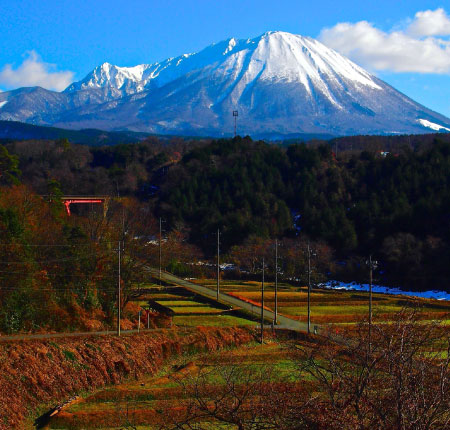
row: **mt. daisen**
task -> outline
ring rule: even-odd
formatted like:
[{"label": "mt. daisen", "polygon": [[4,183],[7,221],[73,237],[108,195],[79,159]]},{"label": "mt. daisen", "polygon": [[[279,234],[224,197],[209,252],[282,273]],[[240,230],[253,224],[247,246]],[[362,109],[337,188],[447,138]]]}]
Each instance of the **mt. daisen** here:
[{"label": "mt. daisen", "polygon": [[420,105],[343,56],[314,39],[283,32],[268,32],[254,39],[238,40],[233,38],[214,44],[195,54],[187,54],[158,63],[140,65],[133,67],[120,67],[107,63],[97,67],[82,80],[73,83],[62,92],[54,92],[38,87],[26,88],[0,93],[0,120],[9,120],[74,129],[97,128],[108,130],[127,130],[166,134],[225,136],[233,132],[233,109],[239,112],[238,133],[259,137],[282,136],[306,134],[324,134],[337,135],[419,133],[450,130],[450,119]]}]

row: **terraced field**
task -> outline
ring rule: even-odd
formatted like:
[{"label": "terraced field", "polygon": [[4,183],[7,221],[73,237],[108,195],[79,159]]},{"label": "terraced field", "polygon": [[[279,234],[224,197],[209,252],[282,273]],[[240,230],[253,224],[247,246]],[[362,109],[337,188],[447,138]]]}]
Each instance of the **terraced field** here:
[{"label": "terraced field", "polygon": [[[206,384],[219,387],[223,382],[223,376],[229,371],[235,371],[236,366],[246,369],[250,368],[260,373],[264,371],[267,378],[273,382],[295,380],[296,366],[289,357],[289,351],[277,343],[272,342],[264,345],[250,345],[236,349],[202,356],[185,356],[173,361],[156,377],[145,377],[137,381],[132,381],[93,393],[73,403],[50,421],[48,429],[121,429],[125,428],[150,429],[155,428],[169,418],[170,412],[178,410],[189,401],[189,391],[183,390],[183,385],[193,383],[201,372],[205,372]],[[212,428],[218,429],[232,427],[222,427],[216,422]],[[271,366],[270,374],[265,371],[267,365]]]},{"label": "terraced field", "polygon": [[[369,294],[364,292],[318,289],[313,289],[311,297],[311,317],[312,323],[321,324],[353,324],[368,316],[368,308]],[[398,295],[373,294],[373,313],[375,322],[389,321],[393,315],[400,311],[406,306],[414,306],[420,308],[421,318],[425,321],[439,319],[445,319],[450,321],[450,302],[437,300],[407,297]],[[307,321],[307,288],[294,286],[282,282],[279,286],[278,295],[278,312],[302,321]],[[222,285],[222,291],[243,299],[261,303],[261,283],[253,281],[246,282],[224,281]],[[265,305],[274,310],[275,304],[274,284],[266,282],[264,295]],[[213,281],[202,280],[196,282],[214,289],[215,285]]]},{"label": "terraced field", "polygon": [[[153,301],[173,312],[173,323],[182,326],[218,326],[255,325],[256,321],[247,318],[245,314],[227,309],[188,292],[181,288],[169,287],[155,289],[153,294],[147,294],[139,300],[139,304],[144,307],[148,306],[149,301]],[[313,289],[311,297],[311,320],[313,324],[352,325],[368,317],[368,308],[369,294],[364,292],[320,289]],[[392,317],[406,306],[414,306],[420,309],[420,318],[425,321],[429,321],[438,319],[446,321],[450,324],[450,301],[415,298],[396,295],[379,294],[375,293],[373,297],[373,315],[374,321],[381,322],[391,321]],[[307,288],[291,285],[287,283],[280,283],[278,290],[278,312],[303,322],[307,321]],[[252,281],[222,281],[220,290],[239,298],[259,304],[261,299],[260,282]],[[265,283],[265,306],[271,309],[275,307],[274,283]],[[196,280],[195,282],[215,290],[216,286],[215,280]]]},{"label": "terraced field", "polygon": [[136,302],[145,309],[153,303],[155,303],[170,311],[173,315],[172,320],[174,325],[191,327],[200,326],[217,326],[221,327],[242,326],[248,326],[257,324],[252,320],[247,318],[240,312],[220,305],[189,292],[182,288],[174,287],[169,287],[165,288],[155,288],[152,293],[148,293]]},{"label": "terraced field", "polygon": [[[299,374],[299,365],[311,351],[316,351],[316,361],[322,365],[327,360],[333,360],[342,349],[341,359],[347,364],[348,356],[352,357],[353,372],[357,375],[360,349],[353,350],[353,341],[346,346],[338,343],[324,343],[320,340],[300,335],[300,339],[279,341],[268,339],[264,345],[255,344],[205,355],[188,354],[171,361],[157,376],[148,376],[95,392],[71,404],[51,420],[48,428],[64,430],[89,429],[113,430],[124,429],[146,430],[159,428],[164,424],[170,424],[186,416],[198,399],[202,399],[207,408],[214,407],[215,398],[223,393],[240,395],[253,384],[258,385],[258,395],[245,398],[245,404],[252,405],[252,399],[260,399],[260,393],[270,392],[281,400],[277,408],[290,401],[292,393],[309,394],[318,392],[321,379],[316,379],[309,373]],[[213,326],[256,325],[257,323],[226,307],[177,287],[169,287],[160,290],[156,289],[141,299],[142,306],[155,304],[171,312],[174,324],[181,326]],[[358,292],[323,290],[316,289],[312,295],[312,321],[316,323],[351,326],[368,315],[368,294]],[[395,314],[404,309],[405,305],[420,306],[420,319],[425,322],[449,317],[450,303],[439,301],[374,294],[374,310],[375,320],[383,330],[395,330]],[[282,284],[278,296],[279,312],[301,320],[306,320],[307,293],[305,288]],[[221,291],[255,302],[260,300],[260,284],[256,282],[223,282]],[[425,342],[419,349],[426,359],[441,360],[447,358],[447,344],[433,341],[427,342],[425,336]],[[207,414],[202,414],[202,428],[213,429],[229,429],[237,427],[221,423]],[[265,306],[274,307],[273,285],[268,284],[265,294]],[[357,336],[357,330],[344,330],[350,336]],[[215,288],[212,281],[198,281]],[[418,334],[425,327],[419,322]],[[302,349],[306,355],[295,355]],[[250,406],[245,414],[252,414]],[[258,413],[263,414],[265,410],[259,408]],[[387,382],[384,391],[391,387]],[[384,381],[386,372],[380,382]],[[346,384],[336,384],[340,387]]]}]

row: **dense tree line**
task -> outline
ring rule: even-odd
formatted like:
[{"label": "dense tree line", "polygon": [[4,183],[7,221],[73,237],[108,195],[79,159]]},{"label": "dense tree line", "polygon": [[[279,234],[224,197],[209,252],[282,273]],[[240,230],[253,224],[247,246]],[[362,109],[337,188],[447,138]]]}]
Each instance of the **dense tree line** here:
[{"label": "dense tree line", "polygon": [[22,182],[30,186],[37,193],[43,195],[51,193],[49,182],[57,181],[63,194],[90,194],[119,196],[137,196],[142,199],[148,198],[152,194],[152,190],[149,186],[153,176],[157,176],[164,167],[179,160],[181,156],[193,147],[204,144],[202,140],[190,141],[174,138],[169,141],[162,141],[157,138],[148,138],[147,140],[134,144],[121,144],[113,146],[96,147],[76,144],[72,144],[66,139],[53,141],[35,140],[10,142],[1,147],[17,159],[17,167],[22,173],[21,178]]},{"label": "dense tree line", "polygon": [[[56,189],[65,194],[104,194],[134,197],[147,205],[152,216],[164,218],[166,232],[174,230],[187,237],[190,243],[198,246],[210,257],[214,256],[217,229],[221,229],[221,244],[224,252],[230,252],[233,246],[246,244],[257,238],[268,240],[279,238],[309,240],[331,246],[337,264],[332,275],[354,280],[366,273],[363,263],[370,253],[381,262],[378,281],[404,285],[413,288],[448,288],[447,281],[450,277],[448,259],[450,243],[449,218],[450,143],[447,135],[437,136],[408,136],[398,137],[364,136],[307,144],[274,145],[239,137],[232,140],[201,140],[189,141],[175,138],[167,142],[152,138],[136,144],[96,147],[70,144],[67,140],[11,142],[1,148],[0,163],[11,163],[11,172],[22,170],[21,181],[40,195],[52,195]],[[12,182],[5,175],[17,176],[2,169],[2,180]]]},{"label": "dense tree line", "polygon": [[291,145],[286,149],[260,142],[237,138],[233,140],[220,140],[188,152],[179,163],[171,168],[164,181],[158,203],[160,213],[170,220],[171,225],[183,225],[189,228],[191,240],[211,253],[214,245],[214,231],[221,229],[225,249],[252,236],[268,238],[306,236],[314,240],[323,240],[335,249],[337,257],[348,267],[347,274],[353,273],[360,264],[359,258],[373,254],[382,261],[383,280],[419,287],[448,287],[449,272],[450,162],[450,143],[436,141],[432,146],[420,147],[415,151],[405,146],[396,153],[383,154],[360,150],[347,159],[336,159],[331,145],[308,146],[304,144]]}]

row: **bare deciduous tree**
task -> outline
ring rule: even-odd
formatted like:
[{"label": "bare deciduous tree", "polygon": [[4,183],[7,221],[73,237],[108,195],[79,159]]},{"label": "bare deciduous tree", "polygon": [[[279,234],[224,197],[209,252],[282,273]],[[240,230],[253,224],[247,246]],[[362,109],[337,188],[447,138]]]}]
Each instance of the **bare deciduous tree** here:
[{"label": "bare deciduous tree", "polygon": [[405,310],[398,314],[393,324],[381,324],[374,326],[369,340],[367,324],[361,324],[356,334],[343,345],[321,345],[309,351],[303,349],[300,353],[300,366],[303,377],[313,378],[321,395],[317,399],[315,406],[316,414],[322,409],[322,415],[315,417],[328,429],[344,429],[373,430],[380,429],[410,430],[448,429],[450,421],[450,348],[449,330],[445,326],[434,323],[425,323],[418,321],[418,312]]},{"label": "bare deciduous tree", "polygon": [[255,365],[239,362],[227,365],[217,364],[210,366],[201,366],[199,370],[195,375],[178,380],[185,400],[176,411],[162,411],[167,420],[159,429],[164,430],[196,430],[211,429],[213,425],[224,425],[241,430],[256,430],[311,429],[315,428],[299,412],[304,406],[304,392],[299,385],[275,377],[275,367],[268,365]]}]

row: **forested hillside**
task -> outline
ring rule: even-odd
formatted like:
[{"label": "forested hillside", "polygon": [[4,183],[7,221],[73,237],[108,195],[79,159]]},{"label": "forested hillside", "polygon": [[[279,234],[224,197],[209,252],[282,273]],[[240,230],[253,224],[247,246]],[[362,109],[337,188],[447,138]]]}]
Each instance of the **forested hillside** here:
[{"label": "forested hillside", "polygon": [[[116,301],[117,241],[124,241],[125,261],[122,274],[125,294],[140,280],[140,268],[143,263],[157,264],[158,217],[163,217],[164,266],[188,274],[191,266],[178,267],[178,261],[190,263],[203,253],[205,258],[214,259],[217,229],[221,229],[221,244],[225,259],[255,267],[260,254],[269,252],[274,238],[284,239],[281,250],[285,273],[303,279],[305,272],[304,249],[308,239],[316,250],[321,250],[320,261],[314,262],[319,279],[367,280],[365,261],[371,253],[380,262],[375,281],[419,289],[449,288],[450,268],[448,257],[450,253],[450,144],[443,140],[408,145],[408,138],[390,145],[390,154],[382,154],[369,143],[367,151],[341,149],[336,159],[334,143],[294,144],[287,146],[253,142],[250,138],[210,141],[173,139],[165,143],[153,138],[137,144],[98,148],[72,144],[65,140],[12,142],[0,147],[1,182],[0,201],[0,252],[2,256],[1,330],[10,331],[57,325],[76,328],[101,327],[113,323]],[[67,217],[58,198],[63,194],[106,194],[114,197],[105,219],[101,210],[73,207],[73,216]]]},{"label": "forested hillside", "polygon": [[248,139],[238,139],[231,141],[216,141],[207,146],[193,150],[184,156],[181,162],[169,170],[158,199],[159,211],[173,224],[182,223],[189,227],[192,241],[206,249],[214,243],[213,232],[221,228],[225,247],[241,242],[253,235],[264,237],[305,236],[326,242],[334,248],[343,265],[352,256],[376,255],[383,263],[384,279],[402,284],[411,282],[417,286],[430,287],[448,287],[449,224],[450,216],[450,144],[437,141],[430,146],[418,148],[415,152],[406,147],[396,153],[383,154],[364,151],[336,160],[329,144],[310,148],[303,144],[290,146],[285,150]]},{"label": "forested hillside", "polygon": [[[33,191],[33,182],[38,190],[42,179],[49,171],[35,172],[39,176],[27,175],[26,165],[23,174],[18,167],[19,159],[0,145],[0,331],[9,333],[25,331],[54,330],[99,330],[114,326],[117,312],[118,257],[119,243],[121,250],[121,305],[123,317],[123,328],[131,328],[138,311],[129,303],[135,293],[133,288],[149,278],[143,269],[146,264],[157,264],[157,245],[152,240],[157,233],[157,225],[148,202],[141,202],[132,196],[110,199],[105,216],[102,208],[89,208],[84,212],[68,216],[59,197],[63,194],[62,187],[54,176],[48,175],[43,197]],[[52,143],[45,157],[38,156],[39,163],[48,163],[49,169],[59,164],[64,158],[72,180],[76,179],[76,170],[69,171],[90,151],[83,147],[64,148]],[[184,261],[185,256],[196,254],[178,233],[169,233],[166,238],[163,262],[165,267],[172,261]],[[149,326],[165,325],[164,318],[149,314]],[[72,192],[80,192],[75,180]],[[60,160],[53,161],[61,149]],[[84,173],[89,177],[89,169]]]}]

